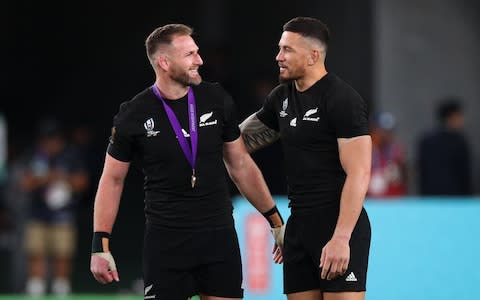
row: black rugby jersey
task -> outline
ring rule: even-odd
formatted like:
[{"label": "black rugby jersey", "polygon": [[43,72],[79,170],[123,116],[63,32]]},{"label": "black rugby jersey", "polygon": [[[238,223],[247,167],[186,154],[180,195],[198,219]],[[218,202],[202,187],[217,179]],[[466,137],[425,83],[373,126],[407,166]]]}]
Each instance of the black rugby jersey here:
[{"label": "black rugby jersey", "polygon": [[[132,100],[121,104],[120,109],[114,120],[114,126],[107,151],[112,157],[125,162],[138,161],[144,173],[145,207],[145,214],[148,223],[165,227],[182,229],[210,228],[232,226],[232,205],[229,197],[225,166],[223,162],[223,143],[236,140],[240,136],[237,113],[231,96],[218,84],[203,82],[199,85],[193,87],[196,103],[198,138],[198,146],[195,170],[197,180],[194,188],[191,187],[192,169],[180,146],[162,103],[149,88],[136,95]],[[188,118],[188,98],[186,94],[183,98],[175,100],[164,99],[174,112],[190,145]]]},{"label": "black rugby jersey", "polygon": [[340,163],[338,149],[337,138],[348,138],[368,134],[368,113],[366,103],[354,89],[334,74],[329,73],[304,92],[300,92],[296,90],[294,82],[279,85],[269,94],[263,107],[257,114],[260,121],[281,134],[281,140],[284,151],[290,206],[293,212],[308,212],[312,208],[339,205],[340,196],[346,176]]}]

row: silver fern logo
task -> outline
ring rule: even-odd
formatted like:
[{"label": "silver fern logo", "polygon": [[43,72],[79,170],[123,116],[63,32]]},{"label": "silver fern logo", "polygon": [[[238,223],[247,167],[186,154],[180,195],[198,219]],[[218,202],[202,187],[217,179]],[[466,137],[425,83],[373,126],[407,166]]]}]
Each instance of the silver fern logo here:
[{"label": "silver fern logo", "polygon": [[209,120],[213,115],[213,110],[212,112],[206,113],[200,116],[199,128],[200,127],[215,125],[217,124],[217,120],[209,121]]},{"label": "silver fern logo", "polygon": [[310,117],[313,115],[317,113],[318,111],[318,106],[317,108],[311,109],[308,110],[304,115],[303,120],[317,122],[319,121],[320,117]]},{"label": "silver fern logo", "polygon": [[150,137],[155,136],[161,131],[155,131],[153,130],[155,125],[153,118],[149,118],[148,120],[144,122],[144,129],[145,127],[147,137]]}]

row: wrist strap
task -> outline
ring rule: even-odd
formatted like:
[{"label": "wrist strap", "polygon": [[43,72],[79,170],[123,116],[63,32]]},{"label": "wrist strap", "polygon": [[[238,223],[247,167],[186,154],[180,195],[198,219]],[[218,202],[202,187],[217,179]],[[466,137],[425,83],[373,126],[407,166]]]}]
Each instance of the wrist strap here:
[{"label": "wrist strap", "polygon": [[272,228],[279,227],[283,225],[284,224],[283,219],[277,208],[277,206],[274,206],[273,208],[262,214],[267,220]]},{"label": "wrist strap", "polygon": [[110,252],[109,247],[110,234],[106,232],[95,232],[93,233],[92,244],[92,253],[105,252]]}]

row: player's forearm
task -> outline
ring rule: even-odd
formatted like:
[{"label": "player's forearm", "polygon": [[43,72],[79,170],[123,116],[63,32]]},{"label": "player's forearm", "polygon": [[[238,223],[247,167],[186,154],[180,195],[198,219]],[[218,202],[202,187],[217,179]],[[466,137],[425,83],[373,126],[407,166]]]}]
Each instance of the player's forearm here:
[{"label": "player's forearm", "polygon": [[242,135],[243,140],[248,152],[251,153],[273,143],[280,137],[279,133],[269,128],[259,120],[256,116],[256,114],[252,114],[239,125]]},{"label": "player's forearm", "polygon": [[106,232],[111,233],[118,211],[121,196],[124,184],[124,180],[115,178],[102,176],[100,180],[98,189],[95,200],[94,209],[94,222],[93,227],[95,232]]},{"label": "player's forearm", "polygon": [[369,169],[347,176],[342,192],[340,203],[340,210],[336,226],[333,237],[343,238],[349,240],[362,210],[366,193],[367,192],[370,175]]},{"label": "player's forearm", "polygon": [[275,204],[261,172],[251,158],[247,155],[242,165],[234,170],[229,170],[231,178],[236,185],[240,192],[259,212],[263,213],[272,208]]}]

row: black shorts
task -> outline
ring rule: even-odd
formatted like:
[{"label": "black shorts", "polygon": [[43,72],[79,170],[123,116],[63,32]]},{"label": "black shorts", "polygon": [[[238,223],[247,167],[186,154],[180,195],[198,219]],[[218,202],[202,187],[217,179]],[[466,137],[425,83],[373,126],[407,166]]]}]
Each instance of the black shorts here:
[{"label": "black shorts", "polygon": [[321,279],[320,259],[322,249],[331,238],[335,228],[338,216],[338,208],[327,208],[318,213],[300,216],[294,215],[290,216],[286,228],[284,250],[284,293],[288,294],[298,292],[319,289],[323,292],[346,292],[365,291],[371,233],[370,223],[366,212],[363,208],[350,240],[350,260],[348,269],[344,275],[332,280]]},{"label": "black shorts", "polygon": [[155,299],[184,300],[196,294],[233,298],[243,298],[242,279],[242,270],[240,253],[237,235],[234,228],[215,229],[203,231],[183,231],[157,228],[147,225],[144,238],[143,265],[145,292],[144,299]]}]

